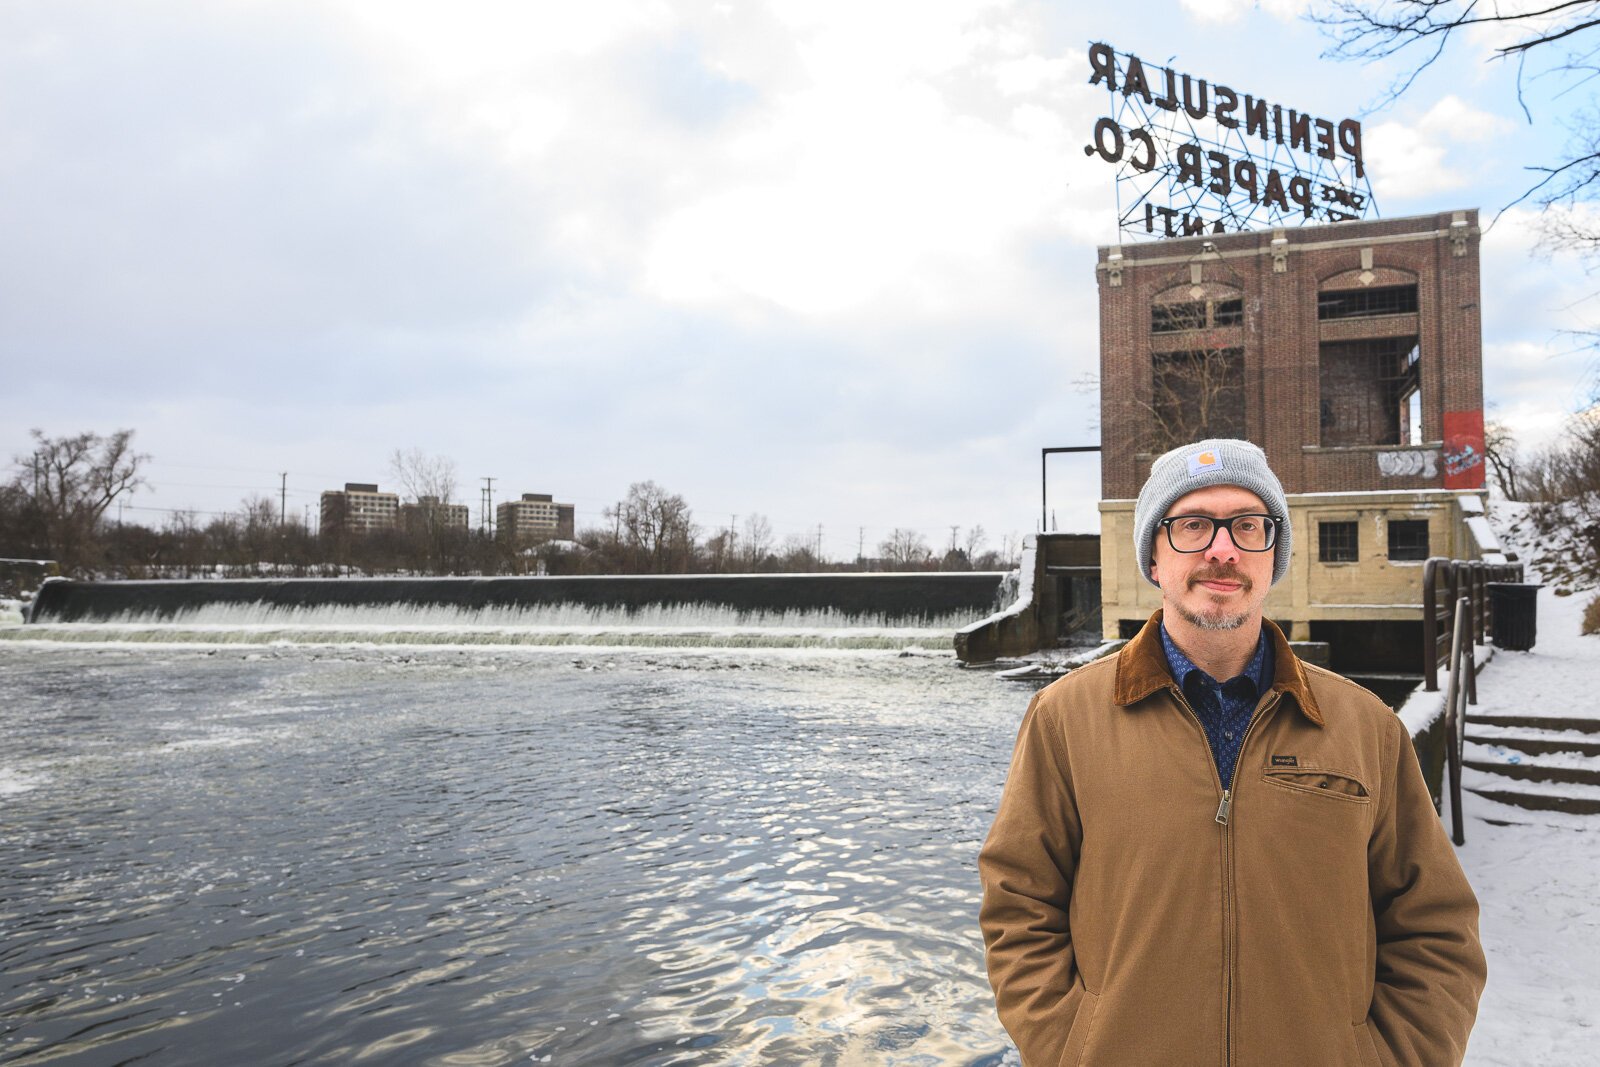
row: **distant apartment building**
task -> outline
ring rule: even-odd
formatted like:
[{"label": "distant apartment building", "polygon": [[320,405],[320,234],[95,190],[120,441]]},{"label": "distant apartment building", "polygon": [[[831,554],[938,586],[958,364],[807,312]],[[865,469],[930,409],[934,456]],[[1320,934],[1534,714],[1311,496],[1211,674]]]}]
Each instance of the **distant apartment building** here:
[{"label": "distant apartment building", "polygon": [[399,509],[399,520],[401,528],[409,533],[436,530],[455,530],[463,532],[469,530],[469,510],[466,505],[445,503],[432,496],[422,496],[414,503],[402,504]]},{"label": "distant apartment building", "polygon": [[362,535],[394,529],[399,511],[399,499],[396,493],[379,492],[377,485],[372,483],[346,483],[343,490],[333,490],[322,492],[320,500],[320,532],[324,538],[347,534]]},{"label": "distant apartment building", "polygon": [[573,540],[575,535],[574,524],[574,505],[554,502],[551,494],[524,493],[520,500],[504,502],[497,506],[497,536],[521,541],[558,540]]}]

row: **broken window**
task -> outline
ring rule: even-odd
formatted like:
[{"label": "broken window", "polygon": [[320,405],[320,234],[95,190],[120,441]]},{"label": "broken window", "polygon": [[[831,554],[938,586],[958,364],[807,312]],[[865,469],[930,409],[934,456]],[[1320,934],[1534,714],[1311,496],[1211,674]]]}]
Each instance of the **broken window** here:
[{"label": "broken window", "polygon": [[1420,444],[1420,353],[1416,338],[1382,338],[1367,340],[1323,343],[1320,347],[1320,414],[1321,444],[1327,446]]},{"label": "broken window", "polygon": [[1318,298],[1318,320],[1372,317],[1417,312],[1417,285],[1411,285],[1374,287],[1355,290],[1324,292]]},{"label": "broken window", "polygon": [[1162,304],[1152,304],[1151,309],[1151,332],[1156,333],[1167,333],[1204,328],[1207,322],[1207,309],[1204,300]]},{"label": "broken window", "polygon": [[1243,323],[1243,302],[1241,298],[1151,304],[1151,333],[1172,333],[1218,326],[1237,326]]},{"label": "broken window", "polygon": [[1245,400],[1242,349],[1234,348],[1204,351],[1157,353],[1153,358],[1151,411],[1157,448],[1164,450],[1184,443],[1211,437],[1246,437]]}]

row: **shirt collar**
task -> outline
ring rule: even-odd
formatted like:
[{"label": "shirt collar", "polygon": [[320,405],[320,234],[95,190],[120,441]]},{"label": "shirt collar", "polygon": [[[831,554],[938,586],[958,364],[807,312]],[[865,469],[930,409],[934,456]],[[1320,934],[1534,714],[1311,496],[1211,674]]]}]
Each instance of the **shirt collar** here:
[{"label": "shirt collar", "polygon": [[[1162,609],[1156,609],[1146,624],[1116,655],[1116,668],[1113,686],[1113,703],[1130,710],[1157,691],[1172,686],[1173,678],[1160,639],[1160,625],[1163,615]],[[1262,631],[1271,648],[1268,658],[1271,664],[1272,678],[1268,689],[1291,697],[1293,705],[1315,726],[1324,727],[1326,723],[1310,684],[1311,672],[1319,670],[1301,663],[1277,624],[1264,617],[1261,624]]]},{"label": "shirt collar", "polygon": [[1210,688],[1217,689],[1233,685],[1242,679],[1255,688],[1250,698],[1255,699],[1271,687],[1273,679],[1273,659],[1267,655],[1267,641],[1264,626],[1258,640],[1256,650],[1242,674],[1235,678],[1219,682],[1196,665],[1172,640],[1163,621],[1158,626],[1168,666],[1173,678],[1186,690],[1193,676],[1198,674],[1198,680]]}]

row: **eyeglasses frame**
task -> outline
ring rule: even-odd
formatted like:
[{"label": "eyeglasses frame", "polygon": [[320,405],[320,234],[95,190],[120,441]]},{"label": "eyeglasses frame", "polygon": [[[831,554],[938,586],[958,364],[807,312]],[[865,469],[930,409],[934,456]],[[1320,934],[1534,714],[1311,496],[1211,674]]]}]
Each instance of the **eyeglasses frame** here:
[{"label": "eyeglasses frame", "polygon": [[[1228,529],[1231,543],[1240,551],[1255,553],[1271,551],[1276,548],[1279,525],[1284,522],[1283,518],[1264,512],[1251,512],[1224,518],[1201,514],[1184,514],[1165,517],[1157,522],[1165,531],[1169,546],[1174,551],[1183,554],[1203,553],[1211,548],[1219,530]],[[1175,521],[1194,518],[1205,519],[1213,524],[1211,537],[1204,546],[1194,549],[1180,549],[1173,541],[1171,525]],[[1233,534],[1232,526],[1235,521],[1249,518],[1267,519],[1270,523],[1270,536],[1266,546],[1259,549],[1248,548],[1238,543]]]}]

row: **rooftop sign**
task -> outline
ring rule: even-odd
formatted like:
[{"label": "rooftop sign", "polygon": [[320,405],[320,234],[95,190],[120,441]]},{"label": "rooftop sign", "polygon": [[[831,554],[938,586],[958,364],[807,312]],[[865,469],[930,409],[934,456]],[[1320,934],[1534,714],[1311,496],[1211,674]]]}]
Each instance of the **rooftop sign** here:
[{"label": "rooftop sign", "polygon": [[1125,234],[1169,237],[1357,219],[1375,211],[1362,157],[1361,126],[1358,120],[1322,118],[1168,68],[1144,64],[1136,55],[1116,52],[1109,44],[1092,43],[1088,53],[1090,85],[1104,85],[1110,98],[1109,114],[1098,119],[1084,153],[1116,166],[1119,227]]}]

